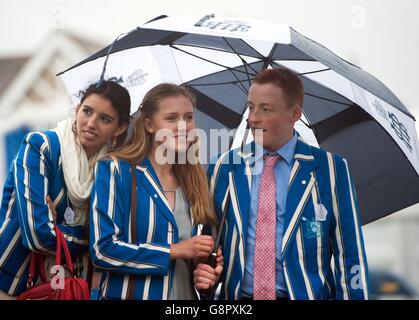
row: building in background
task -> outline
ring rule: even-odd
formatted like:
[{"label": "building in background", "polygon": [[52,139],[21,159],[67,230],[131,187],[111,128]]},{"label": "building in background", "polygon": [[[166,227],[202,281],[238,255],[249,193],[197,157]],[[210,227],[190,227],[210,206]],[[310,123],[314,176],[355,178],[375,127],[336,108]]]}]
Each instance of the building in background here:
[{"label": "building in background", "polygon": [[[103,45],[98,44],[67,32],[59,31],[54,31],[47,36],[32,56],[0,58],[0,183],[3,187],[4,178],[24,136],[28,131],[49,129],[54,127],[58,121],[67,117],[74,110],[69,97],[60,78],[56,77],[57,73],[71,66],[100,49]],[[0,196],[3,192],[1,187]]]}]

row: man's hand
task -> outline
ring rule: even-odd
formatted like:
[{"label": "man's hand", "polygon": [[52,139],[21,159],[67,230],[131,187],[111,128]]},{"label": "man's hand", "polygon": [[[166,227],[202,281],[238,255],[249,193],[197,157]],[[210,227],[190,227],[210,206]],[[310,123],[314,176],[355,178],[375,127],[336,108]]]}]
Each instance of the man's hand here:
[{"label": "man's hand", "polygon": [[203,263],[198,264],[194,271],[194,275],[193,279],[195,286],[198,290],[205,290],[210,288],[214,286],[218,281],[221,275],[223,268],[224,261],[221,249],[219,247],[217,254],[216,260],[216,264],[215,268],[213,268],[207,264]]}]

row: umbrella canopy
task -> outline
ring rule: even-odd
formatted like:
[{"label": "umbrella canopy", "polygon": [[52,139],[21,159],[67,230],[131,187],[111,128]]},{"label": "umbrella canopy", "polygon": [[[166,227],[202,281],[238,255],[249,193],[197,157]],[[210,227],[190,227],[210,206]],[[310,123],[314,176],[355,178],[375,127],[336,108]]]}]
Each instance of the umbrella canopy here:
[{"label": "umbrella canopy", "polygon": [[[385,85],[363,70],[343,60],[321,45],[303,36],[289,27],[262,21],[220,18],[210,15],[203,17],[171,17],[161,16],[139,27],[114,43],[60,74],[75,103],[79,97],[79,89],[97,81],[103,72],[106,79],[113,78],[123,84],[130,91],[133,111],[137,109],[145,93],[161,81],[187,85],[197,95],[197,125],[205,130],[227,128],[245,128],[247,115],[246,101],[248,89],[255,74],[267,68],[286,67],[298,73],[305,86],[304,116],[307,126],[298,125],[297,129],[314,144],[344,157],[348,160],[358,195],[362,224],[367,223],[419,202],[419,160],[418,141],[413,117],[404,105]],[[243,130],[238,130],[232,147],[240,144]]]}]

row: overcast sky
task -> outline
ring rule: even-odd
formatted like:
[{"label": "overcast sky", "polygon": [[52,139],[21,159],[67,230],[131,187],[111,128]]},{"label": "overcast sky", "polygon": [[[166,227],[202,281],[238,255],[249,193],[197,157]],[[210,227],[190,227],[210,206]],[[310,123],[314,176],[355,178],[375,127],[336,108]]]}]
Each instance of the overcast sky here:
[{"label": "overcast sky", "polygon": [[287,1],[279,0],[211,0],[207,1],[191,0],[166,1],[162,0],[121,0],[117,1],[103,0],[33,0],[0,0],[0,57],[32,53],[51,30],[59,28],[82,34],[94,39],[107,43],[111,41],[119,34],[130,30],[152,18],[161,14],[173,15],[180,14],[203,14],[214,13],[219,16],[262,19],[290,25],[303,34],[324,45],[345,59],[361,67],[375,76],[387,85],[407,106],[415,116],[419,119],[419,104],[417,75],[419,71],[419,0],[291,0]]}]

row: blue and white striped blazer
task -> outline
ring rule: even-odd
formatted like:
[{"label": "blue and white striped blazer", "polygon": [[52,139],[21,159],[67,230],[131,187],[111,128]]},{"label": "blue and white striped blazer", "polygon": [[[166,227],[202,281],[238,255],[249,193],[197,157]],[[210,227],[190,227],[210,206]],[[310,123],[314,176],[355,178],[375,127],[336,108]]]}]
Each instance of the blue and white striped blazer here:
[{"label": "blue and white striped blazer", "polygon": [[[338,156],[308,145],[299,136],[294,157],[289,184],[286,206],[284,232],[282,250],[276,253],[283,266],[288,293],[291,299],[368,299],[367,280],[367,262],[365,253],[355,190],[349,172],[346,160]],[[240,299],[245,263],[245,251],[250,203],[251,179],[251,152],[244,153],[236,149],[222,155],[215,164],[210,165],[208,172],[211,192],[214,196],[217,214],[220,218],[229,193],[230,199],[226,223],[223,228],[224,236],[223,251],[225,262],[219,299]],[[316,219],[315,207],[324,204],[328,213],[325,218]],[[246,150],[252,150],[254,145]]]},{"label": "blue and white striped blazer", "polygon": [[64,234],[70,250],[73,255],[77,255],[87,251],[88,247],[87,235],[81,226],[64,226],[64,213],[69,204],[61,165],[60,146],[57,134],[53,130],[43,132],[34,132],[27,134],[6,178],[0,212],[0,289],[11,295],[19,295],[26,287],[31,251],[47,254],[55,254],[56,242],[53,218],[46,201],[48,194],[56,206],[57,214],[57,224]]},{"label": "blue and white striped blazer", "polygon": [[[128,287],[134,285],[134,300],[166,300],[169,296],[175,264],[170,261],[170,244],[178,242],[178,228],[169,204],[163,192],[156,174],[149,160],[145,159],[135,170],[137,186],[136,229],[137,242],[133,243],[131,229],[131,178],[131,165],[125,161],[102,160],[96,165],[95,182],[92,193],[90,225],[90,253],[94,266],[102,270],[99,292],[99,299],[129,299],[128,292]],[[193,218],[190,210],[192,225]]]}]

